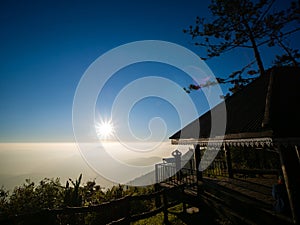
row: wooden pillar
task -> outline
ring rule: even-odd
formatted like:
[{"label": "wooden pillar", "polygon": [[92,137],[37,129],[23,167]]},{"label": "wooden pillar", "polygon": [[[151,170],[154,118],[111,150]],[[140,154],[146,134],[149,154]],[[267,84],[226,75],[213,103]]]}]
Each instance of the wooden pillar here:
[{"label": "wooden pillar", "polygon": [[300,167],[299,160],[297,154],[297,150],[296,146],[287,146],[279,145],[278,148],[280,156],[282,170],[286,187],[287,192],[292,215],[294,223],[299,225],[300,221],[300,173],[299,175]]},{"label": "wooden pillar", "polygon": [[195,155],[194,153],[195,161],[195,167],[196,171],[197,181],[202,181],[202,171],[199,171],[199,167],[201,159],[201,155],[200,146],[198,143],[195,147]]},{"label": "wooden pillar", "polygon": [[300,147],[296,145],[295,148],[298,159],[300,165]]},{"label": "wooden pillar", "polygon": [[200,146],[198,143],[195,147],[195,164],[196,170],[197,186],[197,196],[200,197],[203,192],[203,172],[199,170],[199,166],[201,161],[201,153]]},{"label": "wooden pillar", "polygon": [[225,151],[225,155],[226,161],[227,170],[229,178],[233,178],[232,165],[231,154],[230,149],[229,147],[225,148],[225,144],[224,143],[223,147]]},{"label": "wooden pillar", "polygon": [[163,206],[164,220],[164,224],[169,224],[168,217],[168,203],[166,191],[165,189],[163,192]]}]

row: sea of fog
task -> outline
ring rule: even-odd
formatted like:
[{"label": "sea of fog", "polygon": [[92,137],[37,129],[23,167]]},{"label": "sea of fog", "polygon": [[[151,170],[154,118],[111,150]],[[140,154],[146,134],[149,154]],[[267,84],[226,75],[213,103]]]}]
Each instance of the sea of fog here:
[{"label": "sea of fog", "polygon": [[173,146],[168,142],[164,142],[157,145],[152,143],[147,143],[143,148],[143,144],[130,144],[126,145],[115,142],[108,142],[100,144],[86,144],[78,145],[74,143],[0,143],[0,185],[9,190],[11,190],[15,187],[24,183],[27,178],[37,182],[45,178],[54,178],[59,177],[63,185],[70,178],[74,180],[82,173],[83,177],[83,183],[90,180],[94,180],[104,188],[118,183],[127,182],[144,175],[154,170],[154,164],[162,162],[162,158],[167,157],[171,157],[171,152],[179,146]]}]

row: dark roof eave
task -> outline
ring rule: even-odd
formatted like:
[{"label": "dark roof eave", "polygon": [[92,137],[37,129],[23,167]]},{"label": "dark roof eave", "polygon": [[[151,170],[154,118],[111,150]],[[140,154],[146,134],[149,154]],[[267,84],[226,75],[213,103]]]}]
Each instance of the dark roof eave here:
[{"label": "dark roof eave", "polygon": [[170,142],[174,145],[195,145],[199,144],[202,147],[216,147],[218,148],[222,146],[239,146],[246,147],[244,146],[251,147],[271,147],[275,145],[278,146],[282,145],[287,146],[299,146],[300,144],[300,138],[298,137],[288,137],[284,138],[268,137],[254,137],[252,138],[248,138],[224,139],[226,140],[219,138],[207,139],[201,138],[203,139],[186,139],[178,140],[174,139]]},{"label": "dark roof eave", "polygon": [[[247,138],[263,138],[268,137],[272,138],[273,136],[273,131],[271,130],[267,130],[265,131],[255,132],[237,133],[231,134],[227,134],[223,136],[219,136],[212,138],[202,138],[198,139],[198,140],[228,140],[232,139]],[[171,140],[175,140],[179,141],[179,139],[178,138],[174,138],[170,137]],[[197,139],[193,138],[189,138],[191,139],[182,139],[185,140],[197,140]]]},{"label": "dark roof eave", "polygon": [[265,130],[267,131],[257,132],[238,133],[234,134],[228,134],[224,136],[218,136],[214,138],[201,138],[197,139],[193,138],[185,139],[171,139],[171,143],[175,145],[182,144],[186,145],[193,144],[199,144],[202,146],[212,145],[216,145],[220,146],[224,143],[227,145],[238,145],[242,144],[247,143],[246,145],[253,146],[253,145],[260,146],[266,146],[264,145],[270,146],[273,141],[273,131],[271,130]]}]

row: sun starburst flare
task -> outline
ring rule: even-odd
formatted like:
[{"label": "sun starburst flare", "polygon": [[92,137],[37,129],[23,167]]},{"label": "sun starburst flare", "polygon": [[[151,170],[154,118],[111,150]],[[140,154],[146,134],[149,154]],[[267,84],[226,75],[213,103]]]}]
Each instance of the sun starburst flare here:
[{"label": "sun starburst flare", "polygon": [[114,132],[114,127],[112,121],[102,121],[98,123],[95,126],[96,131],[97,135],[100,139],[104,139],[105,140],[113,136]]}]

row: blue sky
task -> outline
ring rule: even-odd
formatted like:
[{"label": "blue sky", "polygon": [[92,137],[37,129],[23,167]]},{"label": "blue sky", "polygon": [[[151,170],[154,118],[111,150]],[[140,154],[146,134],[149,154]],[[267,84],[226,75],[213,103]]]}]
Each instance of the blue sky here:
[{"label": "blue sky", "polygon": [[[0,112],[0,142],[14,142],[73,141],[72,120],[72,104],[75,91],[81,77],[92,62],[105,52],[120,45],[139,40],[162,40],[176,43],[190,49],[196,53],[201,53],[202,50],[192,46],[190,38],[181,31],[193,23],[196,16],[207,16],[207,7],[210,1],[183,1],[179,0],[171,1],[71,1],[16,1],[1,1],[0,6],[0,64],[0,99],[1,103]],[[119,72],[126,74],[126,79],[115,76],[103,91],[103,100],[99,99],[97,106],[100,113],[108,117],[112,98],[122,86],[146,71],[150,71],[154,68],[151,74],[163,74],[183,86],[187,85],[189,81],[180,70],[157,64],[153,66],[147,65],[134,65]],[[167,135],[174,133],[181,126],[178,122],[178,116],[170,104],[165,104],[165,101],[153,98],[144,100],[132,110],[131,121],[132,125],[142,137],[147,136],[148,128],[144,122],[153,117],[164,117],[168,126]],[[214,74],[229,73],[253,58],[252,52],[244,50],[230,52],[225,56],[207,62]],[[200,92],[191,94],[192,99],[197,102],[199,114],[205,112]],[[271,51],[263,51],[266,56],[272,53]],[[269,63],[270,59],[266,57],[265,63]],[[158,107],[152,106],[158,103]],[[129,74],[133,74],[131,79]]]}]

